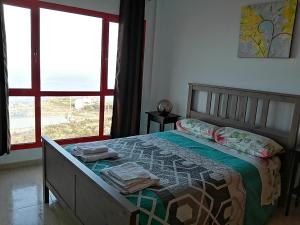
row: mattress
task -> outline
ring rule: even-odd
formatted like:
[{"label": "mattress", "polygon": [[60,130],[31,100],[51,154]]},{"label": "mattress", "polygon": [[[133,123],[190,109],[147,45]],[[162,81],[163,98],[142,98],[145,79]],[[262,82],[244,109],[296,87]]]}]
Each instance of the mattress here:
[{"label": "mattress", "polygon": [[[148,188],[132,194],[124,196],[141,210],[137,218],[137,225],[175,225],[179,224],[224,225],[264,225],[276,208],[274,204],[280,193],[280,177],[279,172],[280,162],[277,157],[265,160],[237,152],[210,141],[198,138],[175,131],[169,131],[118,139],[114,139],[98,142],[106,145],[119,153],[120,158],[116,160],[103,160],[91,163],[85,163],[86,166],[99,176],[102,169],[131,161],[139,164],[160,178],[160,186]],[[70,152],[76,145],[69,145],[64,148]]]}]

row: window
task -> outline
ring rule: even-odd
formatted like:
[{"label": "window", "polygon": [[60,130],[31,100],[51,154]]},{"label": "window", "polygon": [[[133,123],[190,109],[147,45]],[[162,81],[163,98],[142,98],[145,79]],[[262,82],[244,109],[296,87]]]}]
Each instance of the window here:
[{"label": "window", "polygon": [[102,29],[102,19],[94,17],[45,9],[40,9],[40,44],[41,84],[41,91],[100,91],[101,57]]},{"label": "window", "polygon": [[107,96],[105,97],[105,101],[104,118],[104,135],[109,135],[111,130],[112,119],[113,109],[113,96]]},{"label": "window", "polygon": [[11,132],[12,140],[11,139],[12,144],[33,143],[36,141],[35,136],[35,117],[34,102],[34,98],[32,97],[10,97],[9,99],[10,123]]},{"label": "window", "polygon": [[115,83],[116,68],[117,56],[118,37],[118,27],[119,29],[118,23],[110,22],[109,25],[109,46],[108,65],[108,84],[107,82],[108,89],[114,89]]},{"label": "window", "polygon": [[[41,109],[42,121],[41,120],[42,128],[42,133],[47,135],[54,139],[79,138],[89,136],[98,136],[99,132],[100,116],[100,98],[96,96],[92,97],[81,97],[69,96],[67,97],[42,97],[41,105]],[[111,133],[106,133],[107,136]]]},{"label": "window", "polygon": [[6,29],[7,47],[7,56],[9,60],[7,65],[8,69],[8,73],[9,85],[12,88],[31,88],[31,10],[27,8],[16,7],[14,6],[4,5],[4,16]]},{"label": "window", "polygon": [[8,68],[10,99],[10,121],[13,150],[37,147],[41,145],[41,135],[46,135],[62,144],[73,143],[83,141],[94,141],[109,138],[112,114],[117,53],[118,27],[118,17],[113,15],[43,2],[26,1],[19,3],[7,0],[4,6],[5,23],[7,36]]}]

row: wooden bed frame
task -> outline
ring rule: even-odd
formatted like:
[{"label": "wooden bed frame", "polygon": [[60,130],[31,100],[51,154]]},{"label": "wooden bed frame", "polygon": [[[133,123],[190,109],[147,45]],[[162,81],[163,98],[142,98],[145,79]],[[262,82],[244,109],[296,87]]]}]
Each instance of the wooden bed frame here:
[{"label": "wooden bed frame", "polygon": [[[283,181],[283,193],[287,193],[288,188],[289,172],[288,166],[284,162],[290,159],[290,154],[297,144],[300,116],[300,96],[267,92],[198,84],[189,84],[189,92],[187,108],[187,117],[192,118],[196,118],[221,126],[230,126],[246,130],[272,138],[284,146],[288,154],[284,154],[283,161]],[[44,193],[44,202],[49,204],[49,190],[53,193],[60,203],[68,209],[85,225],[136,225],[136,216],[139,212],[139,209],[133,205],[123,196],[113,189],[99,177],[55,142],[51,140],[47,137],[43,135],[42,139],[43,143]],[[286,132],[279,131],[267,126],[270,102],[274,102],[292,103],[292,118],[285,118],[292,121],[290,129]],[[202,112],[198,111],[195,106],[199,93],[206,93],[205,100],[201,104],[206,109]]]}]

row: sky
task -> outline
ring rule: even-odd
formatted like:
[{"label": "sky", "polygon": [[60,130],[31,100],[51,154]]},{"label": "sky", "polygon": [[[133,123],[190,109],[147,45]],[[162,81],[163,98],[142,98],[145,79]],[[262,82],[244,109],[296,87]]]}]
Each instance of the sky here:
[{"label": "sky", "polygon": [[[47,91],[100,91],[101,60],[102,24],[101,18],[68,13],[45,9],[40,9],[40,54],[41,76],[41,90]],[[4,5],[4,11],[7,40],[9,88],[31,88],[31,36],[30,9]],[[118,38],[118,23],[110,23],[109,46],[108,71],[108,88],[113,89],[116,70],[117,42]]]}]

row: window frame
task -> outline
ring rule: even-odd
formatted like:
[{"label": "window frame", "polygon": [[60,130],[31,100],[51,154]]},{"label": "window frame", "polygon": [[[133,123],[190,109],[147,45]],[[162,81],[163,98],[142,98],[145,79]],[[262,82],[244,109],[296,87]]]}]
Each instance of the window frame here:
[{"label": "window frame", "polygon": [[[99,136],[92,136],[68,139],[64,139],[56,140],[58,144],[69,144],[81,142],[85,142],[110,139],[110,136],[104,134],[104,120],[105,98],[107,96],[114,96],[114,89],[107,89],[108,71],[109,23],[113,22],[119,23],[119,18],[117,15],[90,10],[69,6],[32,0],[6,0],[3,4],[31,9],[31,66],[32,70],[31,79],[31,89],[17,89],[13,88],[9,89],[9,96],[16,97],[14,96],[25,97],[35,97],[35,143],[30,143],[16,144],[11,147],[12,150],[20,150],[32,148],[38,148],[42,146],[41,139],[41,98],[44,97],[85,96],[95,96],[100,97],[100,101]],[[100,76],[100,91],[41,91],[40,80],[40,8],[89,16],[101,18],[102,20],[102,41],[101,71],[99,75]]]}]

